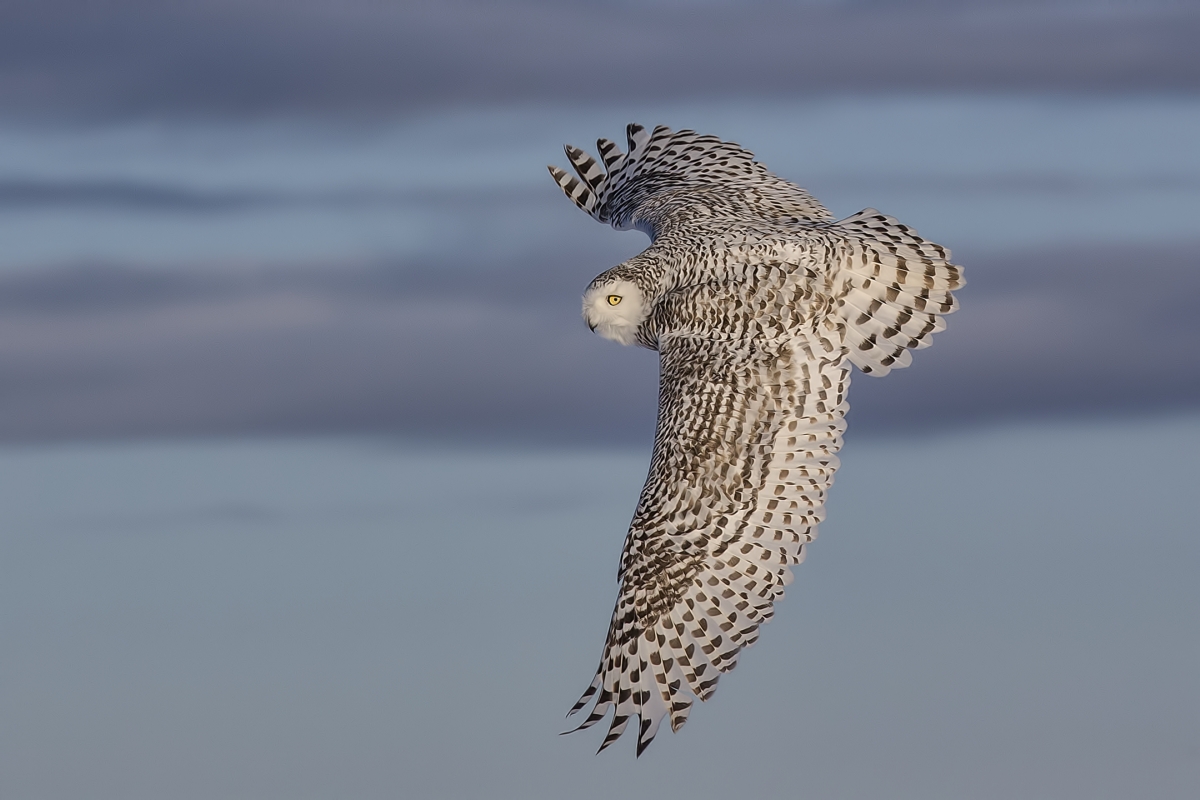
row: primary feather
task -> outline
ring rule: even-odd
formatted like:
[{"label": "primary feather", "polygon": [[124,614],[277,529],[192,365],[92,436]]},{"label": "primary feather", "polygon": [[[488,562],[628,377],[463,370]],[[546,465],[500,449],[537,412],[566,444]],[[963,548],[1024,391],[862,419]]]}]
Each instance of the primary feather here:
[{"label": "primary feather", "polygon": [[578,731],[613,715],[600,750],[611,745],[637,716],[639,756],[666,718],[674,731],[684,725],[694,700],[711,697],[719,676],[733,668],[742,649],[753,644],[817,531],[842,442],[851,364],[874,376],[910,364],[910,350],[926,346],[956,305],[951,292],[963,285],[960,268],[948,262],[949,252],[872,208],[838,221],[806,191],[773,175],[740,146],[693,132],[630,125],[627,154],[605,138],[597,143],[603,167],[581,149],[565,147],[575,176],[552,166],[549,171],[569,198],[600,222],[648,232],[653,242],[643,253],[595,278],[584,297],[584,315],[591,327],[609,338],[640,344],[660,352],[660,408],[651,465],[621,556],[618,597],[598,671],[569,716],[593,704]]}]

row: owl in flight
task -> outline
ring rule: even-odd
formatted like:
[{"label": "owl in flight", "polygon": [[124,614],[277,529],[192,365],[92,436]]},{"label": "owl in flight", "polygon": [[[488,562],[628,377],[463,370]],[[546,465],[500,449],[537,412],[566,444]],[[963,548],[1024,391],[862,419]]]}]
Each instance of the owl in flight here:
[{"label": "owl in flight", "polygon": [[614,713],[600,751],[618,739],[633,716],[639,719],[637,755],[649,745],[665,717],[675,731],[685,723],[694,700],[710,698],[721,674],[732,670],[742,649],[753,644],[817,532],[842,445],[851,365],[877,377],[911,362],[910,350],[926,347],[957,304],[951,293],[965,284],[959,267],[949,263],[950,252],[872,208],[838,221],[807,192],[772,174],[741,146],[691,131],[629,125],[627,154],[606,138],[596,142],[603,167],[581,149],[565,147],[575,176],[551,165],[551,175],[572,201],[600,222],[649,234],[649,248],[594,279],[583,296],[583,315],[591,330],[623,344],[637,344],[660,352],[659,412],[651,465],[620,558],[618,598],[597,673],[570,715],[595,702],[579,731]]}]

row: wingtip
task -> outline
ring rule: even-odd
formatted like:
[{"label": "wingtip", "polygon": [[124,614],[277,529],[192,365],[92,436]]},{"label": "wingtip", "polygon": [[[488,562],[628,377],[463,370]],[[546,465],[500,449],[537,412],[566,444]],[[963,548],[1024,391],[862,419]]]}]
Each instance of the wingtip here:
[{"label": "wingtip", "polygon": [[658,727],[655,720],[650,718],[642,717],[639,722],[639,727],[636,750],[636,756],[640,757],[641,755],[654,739],[657,732]]}]

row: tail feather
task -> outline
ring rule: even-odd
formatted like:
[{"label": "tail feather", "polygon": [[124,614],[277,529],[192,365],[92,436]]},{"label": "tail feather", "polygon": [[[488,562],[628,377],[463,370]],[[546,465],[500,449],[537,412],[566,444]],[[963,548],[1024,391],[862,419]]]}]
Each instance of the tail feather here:
[{"label": "tail feather", "polygon": [[911,350],[927,347],[933,334],[946,328],[941,316],[956,311],[957,302],[952,293],[964,285],[961,268],[949,262],[950,253],[946,248],[920,238],[912,229],[872,209],[865,210],[829,226],[850,235],[849,245],[841,249],[839,267],[842,277],[835,313],[843,330],[848,359],[865,373],[880,376],[911,363]]}]

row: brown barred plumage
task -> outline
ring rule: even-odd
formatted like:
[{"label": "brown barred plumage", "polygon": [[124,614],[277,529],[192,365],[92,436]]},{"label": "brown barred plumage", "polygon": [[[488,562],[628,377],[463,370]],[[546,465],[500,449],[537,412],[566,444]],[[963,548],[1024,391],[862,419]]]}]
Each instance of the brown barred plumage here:
[{"label": "brown barred plumage", "polygon": [[639,717],[638,754],[652,741],[664,717],[676,731],[685,723],[694,699],[708,699],[720,675],[734,668],[740,651],[753,644],[824,517],[825,496],[838,466],[851,364],[874,376],[910,364],[910,350],[925,347],[956,306],[952,291],[964,285],[959,267],[949,263],[949,252],[872,208],[837,222],[808,192],[771,174],[743,148],[708,135],[630,125],[627,154],[605,138],[596,142],[603,167],[579,148],[565,147],[576,176],[552,166],[549,171],[570,199],[599,221],[648,232],[653,242],[644,252],[594,279],[583,299],[587,324],[606,337],[659,350],[661,362],[660,408],[653,457],[621,557],[618,598],[598,672],[569,715],[595,704],[578,731],[614,714],[601,750],[619,738],[633,716]]}]

